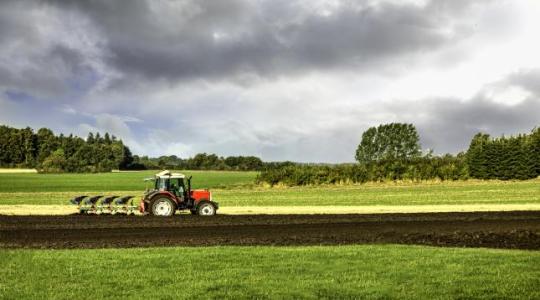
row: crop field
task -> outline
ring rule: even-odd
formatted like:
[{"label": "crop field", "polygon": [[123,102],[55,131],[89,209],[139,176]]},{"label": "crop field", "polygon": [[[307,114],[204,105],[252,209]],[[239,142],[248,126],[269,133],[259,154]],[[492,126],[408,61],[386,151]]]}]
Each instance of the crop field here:
[{"label": "crop field", "polygon": [[[372,183],[356,185],[302,187],[263,187],[254,185],[255,172],[186,171],[186,175],[193,175],[194,188],[210,188],[216,201],[225,207],[339,206],[404,206],[427,205],[461,205],[540,204],[540,179],[525,181],[473,181],[410,183]],[[90,174],[0,174],[0,205],[65,205],[71,197],[81,194],[129,195],[141,195],[145,188],[145,182],[141,179],[151,176],[155,171],[133,172]]]}]

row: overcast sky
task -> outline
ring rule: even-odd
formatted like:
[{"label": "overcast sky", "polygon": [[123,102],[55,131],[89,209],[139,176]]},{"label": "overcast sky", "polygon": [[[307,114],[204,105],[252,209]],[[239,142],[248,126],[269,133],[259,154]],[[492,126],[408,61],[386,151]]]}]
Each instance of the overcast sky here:
[{"label": "overcast sky", "polygon": [[123,139],[136,154],[155,156],[173,154],[185,158],[201,151],[223,155],[255,155],[267,160],[286,160],[316,162],[354,162],[354,153],[364,130],[382,123],[403,122],[415,124],[421,136],[422,147],[440,153],[465,151],[472,136],[480,131],[494,135],[524,133],[540,125],[540,1],[531,0],[485,1],[454,0],[440,1],[342,1],[296,0],[98,1],[0,1],[0,123],[17,127],[49,127],[55,131],[85,137],[89,131],[110,132]]}]

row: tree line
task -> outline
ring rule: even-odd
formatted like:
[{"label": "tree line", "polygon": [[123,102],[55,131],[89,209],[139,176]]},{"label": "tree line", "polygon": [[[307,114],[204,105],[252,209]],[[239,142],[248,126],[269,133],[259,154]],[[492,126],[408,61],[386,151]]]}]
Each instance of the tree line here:
[{"label": "tree line", "polygon": [[464,155],[455,156],[448,154],[441,156],[433,156],[427,155],[415,158],[404,160],[385,160],[363,164],[348,164],[326,165],[300,164],[293,164],[276,167],[275,165],[269,165],[258,175],[257,179],[259,183],[266,183],[271,185],[282,184],[290,186],[301,185],[340,184],[391,181],[396,181],[400,180],[415,181],[438,179],[443,180],[451,180],[468,179],[467,167]]},{"label": "tree line", "polygon": [[132,162],[131,152],[128,147],[124,145],[122,141],[106,133],[102,136],[98,133],[90,133],[86,140],[71,134],[67,136],[61,134],[57,136],[49,128],[42,128],[35,132],[30,128],[19,129],[6,126],[0,126],[0,167],[36,168],[41,172],[108,172],[114,169],[126,167]]},{"label": "tree line", "polygon": [[484,179],[499,179],[503,180],[514,179],[526,179],[535,178],[540,175],[540,127],[527,134],[521,134],[517,136],[493,138],[486,134],[479,133],[473,137],[467,153],[467,161],[469,168],[470,175],[475,178]]},{"label": "tree line", "polygon": [[410,181],[429,180],[465,180],[469,178],[488,179],[528,179],[540,176],[540,128],[533,129],[530,134],[521,134],[517,136],[491,138],[488,134],[479,133],[474,136],[467,151],[457,154],[434,155],[431,151],[423,154],[419,142],[419,136],[413,124],[392,123],[370,128],[364,132],[355,154],[357,163],[332,165],[326,164],[306,164],[290,162],[263,162],[260,158],[253,156],[234,156],[224,157],[214,154],[200,153],[190,158],[181,158],[174,155],[153,158],[146,156],[133,155],[128,147],[121,140],[110,134],[90,133],[86,139],[71,135],[55,135],[50,129],[42,128],[35,132],[30,128],[19,129],[0,125],[0,167],[14,167],[35,168],[42,172],[108,172],[114,169],[129,170],[164,169],[215,170],[261,171],[257,178],[257,182],[269,184],[306,185],[348,183],[361,183],[371,181],[406,180]]},{"label": "tree line", "polygon": [[109,172],[114,169],[127,170],[168,169],[213,170],[225,170],[254,171],[262,169],[263,163],[260,158],[253,156],[237,156],[221,157],[214,154],[200,153],[191,158],[183,159],[174,155],[155,158],[144,156],[132,155],[131,151],[121,140],[110,134],[90,133],[85,140],[71,134],[67,136],[62,134],[56,135],[49,128],[42,128],[35,132],[30,128],[19,129],[6,126],[0,126],[0,167],[19,168],[35,168],[40,172],[48,173],[71,172]]},{"label": "tree line", "polygon": [[416,128],[412,124],[392,123],[370,128],[364,132],[355,154],[357,164],[318,165],[287,163],[279,163],[267,164],[257,178],[258,182],[272,185],[283,184],[291,186],[296,185],[334,184],[341,183],[362,183],[370,181],[390,181],[405,180],[410,181],[433,180],[466,180],[470,178],[487,179],[528,179],[540,176],[540,128],[533,129],[530,134],[524,134],[513,137],[503,137],[492,139],[488,135],[479,133],[472,139],[469,149],[456,155],[447,154],[443,155],[433,155],[432,151],[422,153]]},{"label": "tree line", "polygon": [[226,157],[218,156],[215,154],[199,153],[192,157],[186,159],[180,158],[175,155],[166,156],[162,156],[155,158],[150,158],[146,156],[139,157],[138,155],[134,155],[133,163],[129,168],[133,170],[158,169],[206,170],[223,170],[246,171],[258,171],[262,169],[264,164],[260,158],[253,156],[232,156]]}]

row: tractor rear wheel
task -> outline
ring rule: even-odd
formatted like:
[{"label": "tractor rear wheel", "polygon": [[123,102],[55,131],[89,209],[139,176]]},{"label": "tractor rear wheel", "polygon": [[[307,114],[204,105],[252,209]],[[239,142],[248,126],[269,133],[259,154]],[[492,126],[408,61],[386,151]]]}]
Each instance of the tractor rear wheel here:
[{"label": "tractor rear wheel", "polygon": [[154,216],[171,216],[175,213],[176,207],[175,203],[169,198],[167,197],[155,197],[150,203],[150,214]]},{"label": "tractor rear wheel", "polygon": [[216,214],[216,209],[214,205],[208,202],[204,202],[200,204],[199,204],[197,208],[197,214],[201,216],[212,216]]}]

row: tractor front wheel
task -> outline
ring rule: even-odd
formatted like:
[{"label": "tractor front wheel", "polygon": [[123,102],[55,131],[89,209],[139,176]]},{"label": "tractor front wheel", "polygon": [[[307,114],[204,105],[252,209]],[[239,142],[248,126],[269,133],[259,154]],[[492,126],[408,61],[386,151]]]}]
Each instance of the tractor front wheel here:
[{"label": "tractor front wheel", "polygon": [[175,203],[169,198],[165,197],[157,197],[151,201],[149,206],[150,208],[150,214],[154,216],[171,216],[175,213],[176,207]]},{"label": "tractor front wheel", "polygon": [[197,214],[201,216],[212,216],[216,214],[216,209],[214,205],[208,202],[204,202],[204,203],[199,204],[197,208]]}]

